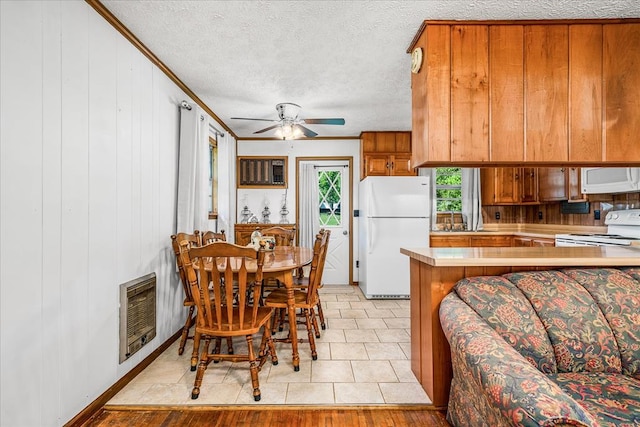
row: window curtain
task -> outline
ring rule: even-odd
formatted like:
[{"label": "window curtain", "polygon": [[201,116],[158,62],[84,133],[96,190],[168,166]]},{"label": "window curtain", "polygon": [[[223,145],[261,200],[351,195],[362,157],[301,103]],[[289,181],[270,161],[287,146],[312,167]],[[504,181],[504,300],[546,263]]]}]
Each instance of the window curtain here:
[{"label": "window curtain", "polygon": [[436,229],[437,212],[436,195],[435,187],[436,177],[436,168],[418,168],[418,176],[425,176],[430,178],[431,198],[431,223],[430,225],[432,230]]},{"label": "window curtain", "polygon": [[209,118],[200,108],[194,105],[191,109],[180,108],[180,130],[178,176],[177,210],[176,215],[177,219],[176,232],[182,232],[191,233],[195,230],[207,230],[208,226],[209,201],[208,192],[209,154],[208,150],[209,124]]},{"label": "window curtain", "polygon": [[462,213],[466,219],[468,230],[475,231],[484,229],[483,228],[481,197],[480,170],[479,168],[462,168],[461,174],[462,176]]},{"label": "window curtain", "polygon": [[300,245],[309,248],[313,247],[315,236],[319,230],[319,196],[317,172],[314,164],[301,164],[299,196],[299,219],[298,230]]}]

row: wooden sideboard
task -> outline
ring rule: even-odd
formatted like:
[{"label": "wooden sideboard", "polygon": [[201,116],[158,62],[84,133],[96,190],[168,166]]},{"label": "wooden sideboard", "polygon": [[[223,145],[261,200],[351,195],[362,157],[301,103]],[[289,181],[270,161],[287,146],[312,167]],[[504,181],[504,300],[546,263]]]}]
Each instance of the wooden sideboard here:
[{"label": "wooden sideboard", "polygon": [[275,224],[253,223],[236,223],[234,226],[234,243],[238,245],[247,245],[251,240],[251,235],[258,227],[260,230],[271,227],[278,226],[282,227],[286,229],[293,229],[297,224]]},{"label": "wooden sideboard", "polygon": [[449,248],[401,249],[402,253],[410,257],[411,368],[416,377],[436,407],[443,408],[447,406],[452,375],[450,348],[441,326],[439,318],[440,303],[461,278],[485,275],[497,275],[515,271],[536,270],[574,266],[640,266],[640,250],[620,247],[520,247],[512,248],[480,247]]}]

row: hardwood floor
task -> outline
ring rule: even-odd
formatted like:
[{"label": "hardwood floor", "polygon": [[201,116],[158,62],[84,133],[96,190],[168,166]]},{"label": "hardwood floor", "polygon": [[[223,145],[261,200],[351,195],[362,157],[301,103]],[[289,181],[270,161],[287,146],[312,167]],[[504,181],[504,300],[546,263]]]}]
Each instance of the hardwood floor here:
[{"label": "hardwood floor", "polygon": [[104,408],[91,418],[83,427],[154,426],[225,426],[249,426],[253,427],[283,425],[288,427],[307,426],[330,426],[361,427],[367,426],[392,427],[416,425],[430,427],[448,427],[444,411],[430,410],[423,407],[393,408],[323,408],[283,409],[272,407],[229,408],[228,406],[220,409],[172,407],[151,409],[139,407]]}]

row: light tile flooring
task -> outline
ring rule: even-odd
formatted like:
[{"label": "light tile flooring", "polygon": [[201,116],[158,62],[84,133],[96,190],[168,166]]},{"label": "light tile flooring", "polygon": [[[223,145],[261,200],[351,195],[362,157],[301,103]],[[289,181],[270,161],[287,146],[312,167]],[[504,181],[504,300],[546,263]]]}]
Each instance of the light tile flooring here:
[{"label": "light tile flooring", "polygon": [[[410,349],[409,300],[367,300],[357,286],[325,286],[320,292],[328,327],[316,341],[318,360],[312,362],[308,342],[299,343],[300,369],[297,373],[292,368],[290,344],[276,343],[279,365],[273,366],[268,360],[259,374],[262,399],[258,402],[253,401],[248,362],[237,363],[225,362],[210,364],[205,374],[199,398],[193,401],[190,397],[196,372],[190,372],[192,340],[188,340],[183,356],[178,356],[178,340],[172,345],[138,376],[109,401],[108,405],[252,405],[256,404],[331,405],[431,404],[430,400],[416,379],[410,368]],[[235,340],[233,346],[239,350],[247,341]],[[305,330],[299,330],[299,336],[306,337]]]}]

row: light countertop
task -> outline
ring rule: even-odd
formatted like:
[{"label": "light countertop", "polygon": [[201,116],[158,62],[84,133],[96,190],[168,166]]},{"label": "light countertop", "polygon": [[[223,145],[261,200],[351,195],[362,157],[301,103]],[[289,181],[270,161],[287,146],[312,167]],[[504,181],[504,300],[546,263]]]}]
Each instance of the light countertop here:
[{"label": "light countertop", "polygon": [[640,266],[640,247],[459,247],[457,248],[401,248],[400,252],[423,263],[436,267],[497,266],[620,266]]},{"label": "light countertop", "polygon": [[555,239],[555,234],[582,233],[602,233],[606,232],[607,226],[580,226],[574,225],[548,224],[486,224],[483,231],[431,231],[429,235],[436,236],[490,236],[509,235],[526,237]]}]

